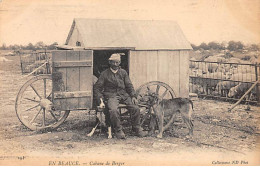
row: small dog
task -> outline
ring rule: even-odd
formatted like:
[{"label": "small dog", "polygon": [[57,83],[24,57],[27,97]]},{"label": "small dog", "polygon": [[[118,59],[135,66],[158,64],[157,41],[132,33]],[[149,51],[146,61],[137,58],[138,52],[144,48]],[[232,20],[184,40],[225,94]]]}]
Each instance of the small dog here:
[{"label": "small dog", "polygon": [[109,123],[107,118],[106,120],[107,117],[105,117],[106,115],[104,114],[105,106],[105,105],[102,98],[99,100],[101,101],[99,106],[97,106],[97,113],[96,111],[97,115],[96,124],[94,128],[93,128],[89,134],[86,135],[89,137],[91,137],[94,133],[96,129],[99,125],[103,126],[107,126],[108,128],[108,139],[111,139],[112,137],[112,133],[110,121]]},{"label": "small dog", "polygon": [[[162,138],[163,136],[163,131],[164,131],[172,125],[175,117],[176,117],[177,113],[180,113],[183,120],[186,124],[189,130],[189,134],[190,136],[193,135],[193,124],[191,120],[191,118],[193,111],[193,105],[192,101],[186,98],[177,98],[166,100],[159,101],[156,97],[154,103],[152,107],[155,117],[159,118],[158,119],[159,133],[157,136],[157,138]],[[163,126],[165,116],[166,118],[167,116],[171,118],[166,126]],[[155,123],[151,123],[150,125],[150,129],[155,129]],[[151,122],[154,121],[156,122],[156,120],[151,120]],[[152,131],[153,133],[155,132],[153,131]]]}]

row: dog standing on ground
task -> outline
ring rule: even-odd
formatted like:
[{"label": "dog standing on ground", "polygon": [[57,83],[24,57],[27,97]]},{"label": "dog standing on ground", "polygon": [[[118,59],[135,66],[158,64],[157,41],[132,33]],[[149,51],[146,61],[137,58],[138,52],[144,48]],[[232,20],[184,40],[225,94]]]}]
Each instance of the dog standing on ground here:
[{"label": "dog standing on ground", "polygon": [[[105,105],[102,98],[101,100],[100,98],[100,104],[101,105],[97,106],[97,111],[96,109],[97,116],[96,123],[94,127],[89,134],[86,135],[89,137],[91,137],[94,133],[96,129],[99,125],[108,127],[108,139],[111,139],[112,137],[112,133],[111,126],[110,122],[107,122],[111,120],[106,118],[108,118],[104,113],[105,109]],[[102,116],[104,115],[107,117]]]},{"label": "dog standing on ground", "polygon": [[[191,120],[191,118],[193,111],[193,104],[191,100],[186,98],[177,98],[166,100],[167,99],[160,101],[159,100],[155,98],[154,104],[153,104],[152,108],[155,115],[158,119],[159,135],[158,133],[157,138],[162,138],[163,136],[163,131],[164,131],[172,125],[177,114],[178,113],[180,113],[183,120],[186,124],[189,130],[189,134],[190,136],[193,135],[193,124]],[[165,117],[169,116],[168,117],[170,116],[170,119],[167,125],[165,126],[163,126],[164,120]],[[151,129],[155,130],[155,123],[151,123],[153,124],[150,124]],[[152,120],[155,121],[156,123],[156,120]]]}]

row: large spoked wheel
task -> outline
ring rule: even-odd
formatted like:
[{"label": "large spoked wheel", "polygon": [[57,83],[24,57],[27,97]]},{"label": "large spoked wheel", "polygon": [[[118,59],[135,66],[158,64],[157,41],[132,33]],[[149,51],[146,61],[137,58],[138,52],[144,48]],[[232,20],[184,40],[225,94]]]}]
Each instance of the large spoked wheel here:
[{"label": "large spoked wheel", "polygon": [[52,103],[52,79],[51,75],[40,75],[34,77],[26,82],[21,88],[17,96],[15,106],[16,113],[18,117],[22,124],[23,124],[27,127],[32,130],[40,130],[47,129],[51,128],[52,129],[56,128],[65,121],[68,116],[70,111],[66,111],[54,110]]},{"label": "large spoked wheel", "polygon": [[[171,99],[176,97],[176,95],[172,88],[167,84],[163,82],[156,81],[152,81],[147,83],[146,83],[139,87],[136,91],[139,104],[141,112],[141,125],[144,129],[145,130],[149,130],[149,125],[151,121],[152,111],[153,111],[152,106],[153,102],[155,98],[156,97],[161,100],[166,99]],[[165,117],[164,120],[164,127],[166,127],[168,128],[170,120],[173,117]]]}]

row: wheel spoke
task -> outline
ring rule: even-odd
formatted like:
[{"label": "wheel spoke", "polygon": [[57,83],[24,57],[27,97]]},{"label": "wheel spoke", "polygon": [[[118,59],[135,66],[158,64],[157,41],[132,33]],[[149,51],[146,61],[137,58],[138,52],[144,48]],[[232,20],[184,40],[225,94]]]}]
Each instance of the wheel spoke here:
[{"label": "wheel spoke", "polygon": [[147,90],[150,91],[151,90],[149,86],[147,86]]},{"label": "wheel spoke", "polygon": [[38,101],[33,99],[27,98],[23,98],[27,100],[28,100],[39,103],[41,101]]},{"label": "wheel spoke", "polygon": [[138,104],[138,106],[142,107],[149,108],[149,106],[144,104]]},{"label": "wheel spoke", "polygon": [[44,85],[44,98],[46,98],[46,79],[43,79]]},{"label": "wheel spoke", "polygon": [[58,120],[55,116],[51,110],[50,112],[51,114],[57,123]]},{"label": "wheel spoke", "polygon": [[140,96],[141,98],[144,97],[140,94],[137,95]]},{"label": "wheel spoke", "polygon": [[168,118],[164,118],[164,124],[167,124],[169,120]]},{"label": "wheel spoke", "polygon": [[40,108],[40,110],[38,112],[33,118],[30,122],[31,125],[35,119],[36,119],[40,112],[41,112],[42,108]]},{"label": "wheel spoke", "polygon": [[31,87],[40,99],[41,99],[41,97],[33,85],[32,84],[30,85]]},{"label": "wheel spoke", "polygon": [[151,94],[151,90],[149,86],[147,86],[148,94]]},{"label": "wheel spoke", "polygon": [[156,95],[158,95],[160,87],[160,85],[157,85],[156,91]]},{"label": "wheel spoke", "polygon": [[24,111],[28,111],[33,109],[39,106],[41,104],[37,104],[37,105],[26,110]]},{"label": "wheel spoke", "polygon": [[147,111],[146,108],[145,110],[141,110],[140,113],[141,114]]},{"label": "wheel spoke", "polygon": [[146,119],[151,113],[151,108],[148,108],[148,112],[144,115],[142,120],[140,124],[140,125],[144,125],[143,124]]},{"label": "wheel spoke", "polygon": [[43,127],[46,126],[45,123],[45,108],[43,108],[43,118],[42,125]]},{"label": "wheel spoke", "polygon": [[48,99],[52,94],[52,92],[50,92],[50,93],[46,98]]},{"label": "wheel spoke", "polygon": [[166,94],[167,94],[168,90],[167,88],[163,94],[162,93],[161,99],[163,99]]},{"label": "wheel spoke", "polygon": [[141,123],[140,121],[140,125],[143,125],[144,122],[149,114],[150,113],[146,113],[143,117]]}]

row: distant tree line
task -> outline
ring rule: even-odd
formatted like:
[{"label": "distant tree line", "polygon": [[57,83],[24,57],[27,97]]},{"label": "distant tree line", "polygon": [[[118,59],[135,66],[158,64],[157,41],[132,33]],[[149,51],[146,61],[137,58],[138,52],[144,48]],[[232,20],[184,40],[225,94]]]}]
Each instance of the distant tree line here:
[{"label": "distant tree line", "polygon": [[[211,49],[216,50],[225,50],[227,49],[231,51],[235,51],[242,50],[246,49],[252,51],[259,51],[260,49],[260,44],[256,44],[244,45],[242,42],[238,41],[232,41],[219,43],[214,41],[212,42],[206,43],[204,42],[199,45],[191,44],[191,45],[194,50],[200,50],[198,49],[209,50]],[[40,50],[42,49],[53,50],[55,49],[55,45],[58,45],[57,41],[49,45],[44,44],[42,41],[40,41],[34,44],[30,43],[27,45],[18,45],[16,44],[7,46],[5,43],[0,46],[0,50]]]},{"label": "distant tree line", "polygon": [[50,45],[48,45],[44,44],[41,40],[40,42],[38,42],[34,44],[30,43],[27,45],[18,45],[16,44],[12,45],[8,45],[8,47],[5,43],[0,46],[0,50],[40,50],[42,49],[53,50],[55,49],[55,45],[59,45],[57,44],[59,43],[55,42]]},{"label": "distant tree line", "polygon": [[203,49],[206,50],[211,50],[209,49],[218,50],[227,50],[225,49],[232,51],[246,50],[255,51],[259,51],[260,47],[260,45],[259,44],[255,44],[245,45],[241,42],[239,41],[231,41],[227,42],[224,42],[220,43],[216,42],[209,42],[208,44],[204,42],[197,46],[193,44],[191,44],[192,48],[195,50]]}]

